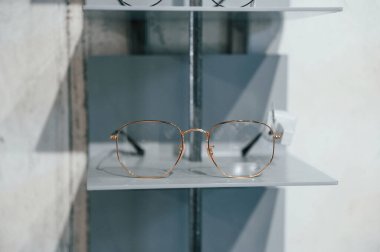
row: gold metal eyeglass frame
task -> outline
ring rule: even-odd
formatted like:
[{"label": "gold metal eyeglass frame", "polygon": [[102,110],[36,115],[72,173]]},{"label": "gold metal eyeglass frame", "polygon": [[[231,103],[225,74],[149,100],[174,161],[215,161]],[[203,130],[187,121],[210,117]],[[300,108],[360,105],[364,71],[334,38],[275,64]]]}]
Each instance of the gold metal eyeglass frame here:
[{"label": "gold metal eyeglass frame", "polygon": [[[198,128],[193,128],[186,130],[181,130],[178,126],[171,122],[164,121],[158,120],[140,120],[127,123],[123,125],[116,130],[110,135],[110,139],[116,142],[116,148],[117,158],[122,167],[126,170],[129,176],[135,178],[146,178],[150,179],[165,178],[172,174],[173,171],[176,167],[183,156],[185,151],[185,142],[184,138],[186,134],[194,132],[198,132],[202,133],[206,136],[207,148],[207,152],[209,157],[220,173],[224,176],[228,178],[253,178],[261,175],[264,171],[271,163],[273,161],[276,141],[282,139],[282,133],[274,132],[272,128],[268,125],[264,123],[258,121],[250,120],[232,120],[221,122],[216,124],[208,131]],[[139,176],[135,174],[121,161],[119,151],[119,135],[122,129],[132,124],[138,124],[140,123],[162,123],[170,125],[176,128],[180,134],[181,138],[180,148],[180,152],[176,161],[172,167],[166,172],[161,176]],[[272,139],[272,144],[273,146],[271,156],[269,162],[264,165],[259,171],[252,175],[244,176],[235,176],[227,174],[217,163],[214,158],[213,149],[214,146],[210,145],[210,138],[214,129],[224,124],[228,124],[229,123],[254,123],[262,125],[267,127],[271,133]]]}]

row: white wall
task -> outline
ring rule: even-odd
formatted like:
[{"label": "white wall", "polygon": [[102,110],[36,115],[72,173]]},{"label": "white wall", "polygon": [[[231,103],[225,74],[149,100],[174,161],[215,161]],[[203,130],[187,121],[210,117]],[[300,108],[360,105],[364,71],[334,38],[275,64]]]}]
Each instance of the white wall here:
[{"label": "white wall", "polygon": [[68,220],[71,203],[76,193],[78,185],[84,170],[84,154],[71,155],[69,143],[69,95],[67,74],[70,58],[79,39],[82,29],[82,12],[80,4],[72,3],[68,6],[66,1],[17,0],[19,1],[0,1],[0,251],[55,251]]},{"label": "white wall", "polygon": [[299,122],[294,142],[290,149],[292,153],[339,180],[339,186],[309,188],[301,187],[286,189],[286,215],[285,236],[286,252],[301,251],[380,251],[380,129],[380,1],[361,1],[347,0],[343,13],[325,15],[304,19],[289,19],[285,22],[279,52],[289,55],[288,91],[289,99],[288,108],[299,116]]}]

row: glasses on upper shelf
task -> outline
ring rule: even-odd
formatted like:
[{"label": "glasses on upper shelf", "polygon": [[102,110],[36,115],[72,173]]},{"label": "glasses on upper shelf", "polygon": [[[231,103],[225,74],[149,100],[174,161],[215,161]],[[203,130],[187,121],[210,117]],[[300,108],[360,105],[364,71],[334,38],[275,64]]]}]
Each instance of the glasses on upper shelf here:
[{"label": "glasses on upper shelf", "polygon": [[255,0],[243,0],[235,1],[237,0],[232,1],[222,0],[211,0],[212,4],[213,2],[213,7],[249,7],[247,6],[253,7],[255,4]]},{"label": "glasses on upper shelf", "polygon": [[123,6],[155,6],[159,5],[162,1],[162,0],[128,0],[118,0],[119,4]]},{"label": "glasses on upper shelf", "polygon": [[[203,6],[212,7],[251,7],[255,5],[255,0],[210,0],[206,1],[204,0],[202,4]],[[119,4],[123,6],[152,6],[150,7],[161,5],[159,4],[166,5],[172,5],[172,3],[165,3],[165,1],[161,0],[118,0]]]},{"label": "glasses on upper shelf", "polygon": [[273,159],[276,141],[281,139],[282,133],[276,132],[268,125],[262,122],[246,120],[234,120],[217,123],[208,131],[202,129],[194,128],[186,130],[182,130],[173,123],[165,121],[155,120],[142,120],[127,123],[122,126],[113,132],[110,137],[116,144],[117,158],[121,165],[126,171],[128,177],[141,178],[163,178],[167,177],[171,174],[185,154],[185,135],[189,133],[202,133],[205,137],[205,148],[208,155],[214,165],[222,176],[230,178],[252,178],[261,175],[266,168],[270,165]]}]

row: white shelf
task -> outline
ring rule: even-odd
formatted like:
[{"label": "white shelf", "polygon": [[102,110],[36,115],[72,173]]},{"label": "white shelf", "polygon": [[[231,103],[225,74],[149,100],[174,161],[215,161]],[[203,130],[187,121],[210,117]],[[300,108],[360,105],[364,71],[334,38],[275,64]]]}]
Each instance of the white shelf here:
[{"label": "white shelf", "polygon": [[[259,177],[252,179],[235,179],[206,175],[203,173],[212,174],[216,169],[208,158],[201,162],[190,162],[186,160],[182,160],[171,176],[167,178],[157,179],[142,179],[126,177],[124,171],[120,166],[115,157],[103,158],[116,146],[108,144],[90,144],[90,155],[89,168],[87,176],[87,190],[117,190],[140,189],[162,189],[185,188],[210,188],[233,187],[266,187],[289,186],[337,185],[337,181],[318,170],[303,162],[289,154],[278,155],[268,169]],[[97,167],[102,159],[101,167]]]},{"label": "white shelf", "polygon": [[152,7],[148,8],[144,7],[129,7],[125,6],[103,5],[85,5],[83,9],[85,10],[110,11],[132,11],[136,12],[140,11],[147,12],[145,11],[168,12],[189,12],[193,11],[200,12],[339,12],[343,10],[343,7],[339,6],[331,7],[261,7],[239,8],[226,8],[204,7]]},{"label": "white shelf", "polygon": [[210,1],[205,2],[204,6],[191,6],[187,3],[179,6],[178,5],[174,6],[168,1],[162,1],[161,5],[153,6],[123,6],[119,4],[117,0],[87,0],[83,10],[93,10],[116,11],[130,11],[134,12],[139,11],[146,12],[188,12],[192,11],[201,12],[338,12],[343,10],[343,5],[341,0],[322,0],[318,1],[310,0],[306,1],[302,0],[285,1],[281,0],[256,0],[255,6],[239,7],[213,7],[214,4]]}]

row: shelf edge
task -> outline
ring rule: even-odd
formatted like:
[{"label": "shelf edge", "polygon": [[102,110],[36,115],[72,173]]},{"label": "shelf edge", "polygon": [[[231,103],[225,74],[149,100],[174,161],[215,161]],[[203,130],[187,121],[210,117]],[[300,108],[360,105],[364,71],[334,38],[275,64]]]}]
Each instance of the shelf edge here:
[{"label": "shelf edge", "polygon": [[119,11],[142,12],[189,12],[193,11],[198,12],[257,12],[331,12],[331,13],[344,11],[342,6],[328,7],[265,7],[243,8],[226,8],[204,7],[150,7],[149,9],[145,7],[131,7],[112,5],[84,5],[83,8],[84,11]]}]

